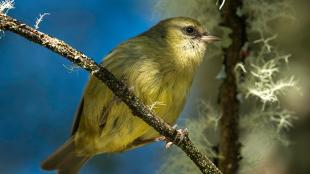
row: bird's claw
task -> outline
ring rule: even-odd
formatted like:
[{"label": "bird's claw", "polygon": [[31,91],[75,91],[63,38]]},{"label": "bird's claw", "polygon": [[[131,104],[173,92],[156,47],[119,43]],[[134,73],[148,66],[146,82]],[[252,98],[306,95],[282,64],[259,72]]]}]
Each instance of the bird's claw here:
[{"label": "bird's claw", "polygon": [[[161,136],[155,139],[157,141],[165,141],[166,143],[165,148],[167,149],[169,148],[174,144],[178,145],[184,138],[185,137],[188,135],[188,129],[186,128],[184,129],[179,129],[177,130],[177,134],[174,140],[175,141],[172,141],[168,140],[165,136]],[[176,129],[177,127],[177,125],[174,125],[173,128]]]},{"label": "bird's claw", "polygon": [[164,136],[160,136],[156,138],[155,137],[155,141],[166,141],[168,139]]},{"label": "bird's claw", "polygon": [[165,146],[166,149],[170,148],[173,144],[173,142],[167,142]]},{"label": "bird's claw", "polygon": [[[188,134],[188,129],[186,128],[184,129],[178,129],[177,132],[176,138],[175,138],[174,142],[177,146],[182,140],[183,142],[184,136],[185,138]],[[178,138],[179,136],[179,140],[180,141],[176,142]]]}]

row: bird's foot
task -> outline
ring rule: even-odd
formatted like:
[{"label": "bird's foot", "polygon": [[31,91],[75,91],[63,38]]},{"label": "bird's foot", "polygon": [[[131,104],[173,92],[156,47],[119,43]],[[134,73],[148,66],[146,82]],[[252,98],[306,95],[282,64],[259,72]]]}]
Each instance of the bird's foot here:
[{"label": "bird's foot", "polygon": [[[177,132],[176,138],[175,138],[174,142],[177,146],[182,140],[183,142],[183,140],[188,134],[188,129],[186,128],[182,129],[178,129]],[[179,136],[179,141],[177,141],[177,140]]]},{"label": "bird's foot", "polygon": [[[184,129],[179,129],[177,130],[177,134],[174,140],[175,141],[171,141],[164,136],[161,136],[155,139],[157,141],[165,141],[166,143],[165,148],[167,149],[169,148],[174,144],[178,145],[184,138],[184,137],[188,135],[188,129],[186,128]],[[173,128],[176,129],[177,127],[177,125],[174,125]],[[180,139],[179,140],[179,141],[176,140]]]}]

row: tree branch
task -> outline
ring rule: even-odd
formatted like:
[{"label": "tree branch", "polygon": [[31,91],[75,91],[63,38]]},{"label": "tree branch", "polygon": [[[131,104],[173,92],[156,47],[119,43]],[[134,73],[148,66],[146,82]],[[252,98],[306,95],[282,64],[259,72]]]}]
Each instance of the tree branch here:
[{"label": "tree branch", "polygon": [[226,77],[222,83],[219,96],[219,100],[222,111],[222,116],[220,120],[220,139],[219,150],[220,156],[224,157],[219,159],[219,167],[223,173],[228,174],[233,174],[237,173],[239,166],[239,160],[241,159],[240,150],[241,145],[239,141],[239,104],[237,100],[237,96],[238,92],[237,83],[235,75],[235,67],[238,63],[242,62],[244,58],[241,54],[241,50],[246,40],[246,31],[245,18],[238,16],[237,11],[242,5],[242,0],[227,0],[222,10],[222,18],[223,20],[222,25],[231,29],[232,33],[230,35],[230,39],[233,41],[229,47],[224,49],[224,62]]},{"label": "tree branch", "polygon": [[10,17],[0,13],[0,30],[8,30],[26,38],[27,39],[41,45],[58,54],[66,58],[70,61],[76,64],[86,70],[94,76],[101,80],[104,83],[112,90],[114,94],[120,98],[131,109],[133,114],[143,120],[157,131],[168,139],[175,142],[181,142],[176,146],[179,146],[190,158],[204,174],[222,174],[216,167],[205,155],[201,154],[197,148],[193,144],[187,134],[183,139],[178,135],[177,130],[173,128],[158,117],[155,116],[150,109],[128,89],[128,87],[118,80],[117,80],[115,76],[106,69],[100,66],[93,60],[64,42],[60,40],[38,31],[33,28],[14,19]]}]

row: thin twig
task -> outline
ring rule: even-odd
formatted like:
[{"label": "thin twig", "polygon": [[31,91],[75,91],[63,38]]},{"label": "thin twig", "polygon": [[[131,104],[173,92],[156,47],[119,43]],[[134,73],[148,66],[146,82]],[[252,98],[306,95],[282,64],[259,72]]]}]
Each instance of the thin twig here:
[{"label": "thin twig", "polygon": [[197,148],[193,144],[187,134],[182,139],[178,134],[177,130],[166,123],[158,117],[156,117],[148,107],[142,103],[142,101],[135,96],[127,86],[120,81],[111,73],[105,68],[100,66],[93,60],[64,42],[60,40],[38,31],[33,28],[14,19],[10,17],[0,13],[0,29],[4,30],[8,30],[26,38],[29,40],[41,45],[58,54],[66,58],[70,61],[74,63],[83,68],[106,84],[113,92],[117,96],[131,109],[133,114],[144,120],[147,124],[151,126],[162,135],[166,137],[166,138],[175,142],[179,142],[177,145],[183,150],[204,174],[222,174],[211,161],[205,155],[201,154]]}]

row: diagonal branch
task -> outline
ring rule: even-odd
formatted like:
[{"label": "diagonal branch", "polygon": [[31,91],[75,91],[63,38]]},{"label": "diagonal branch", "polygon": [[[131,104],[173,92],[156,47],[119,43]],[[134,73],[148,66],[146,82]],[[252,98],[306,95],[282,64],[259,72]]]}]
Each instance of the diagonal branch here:
[{"label": "diagonal branch", "polygon": [[93,60],[64,42],[34,29],[29,26],[1,13],[0,14],[0,30],[8,30],[26,38],[31,41],[41,45],[62,56],[86,70],[94,76],[98,78],[110,88],[116,96],[118,96],[131,109],[133,114],[143,120],[157,131],[168,139],[175,142],[181,142],[177,144],[190,158],[204,174],[222,174],[211,161],[196,148],[187,135],[183,139],[178,135],[177,130],[166,123],[161,119],[153,114],[151,110],[138,98],[128,89],[128,87],[121,82],[111,73],[105,68],[100,66]]}]

